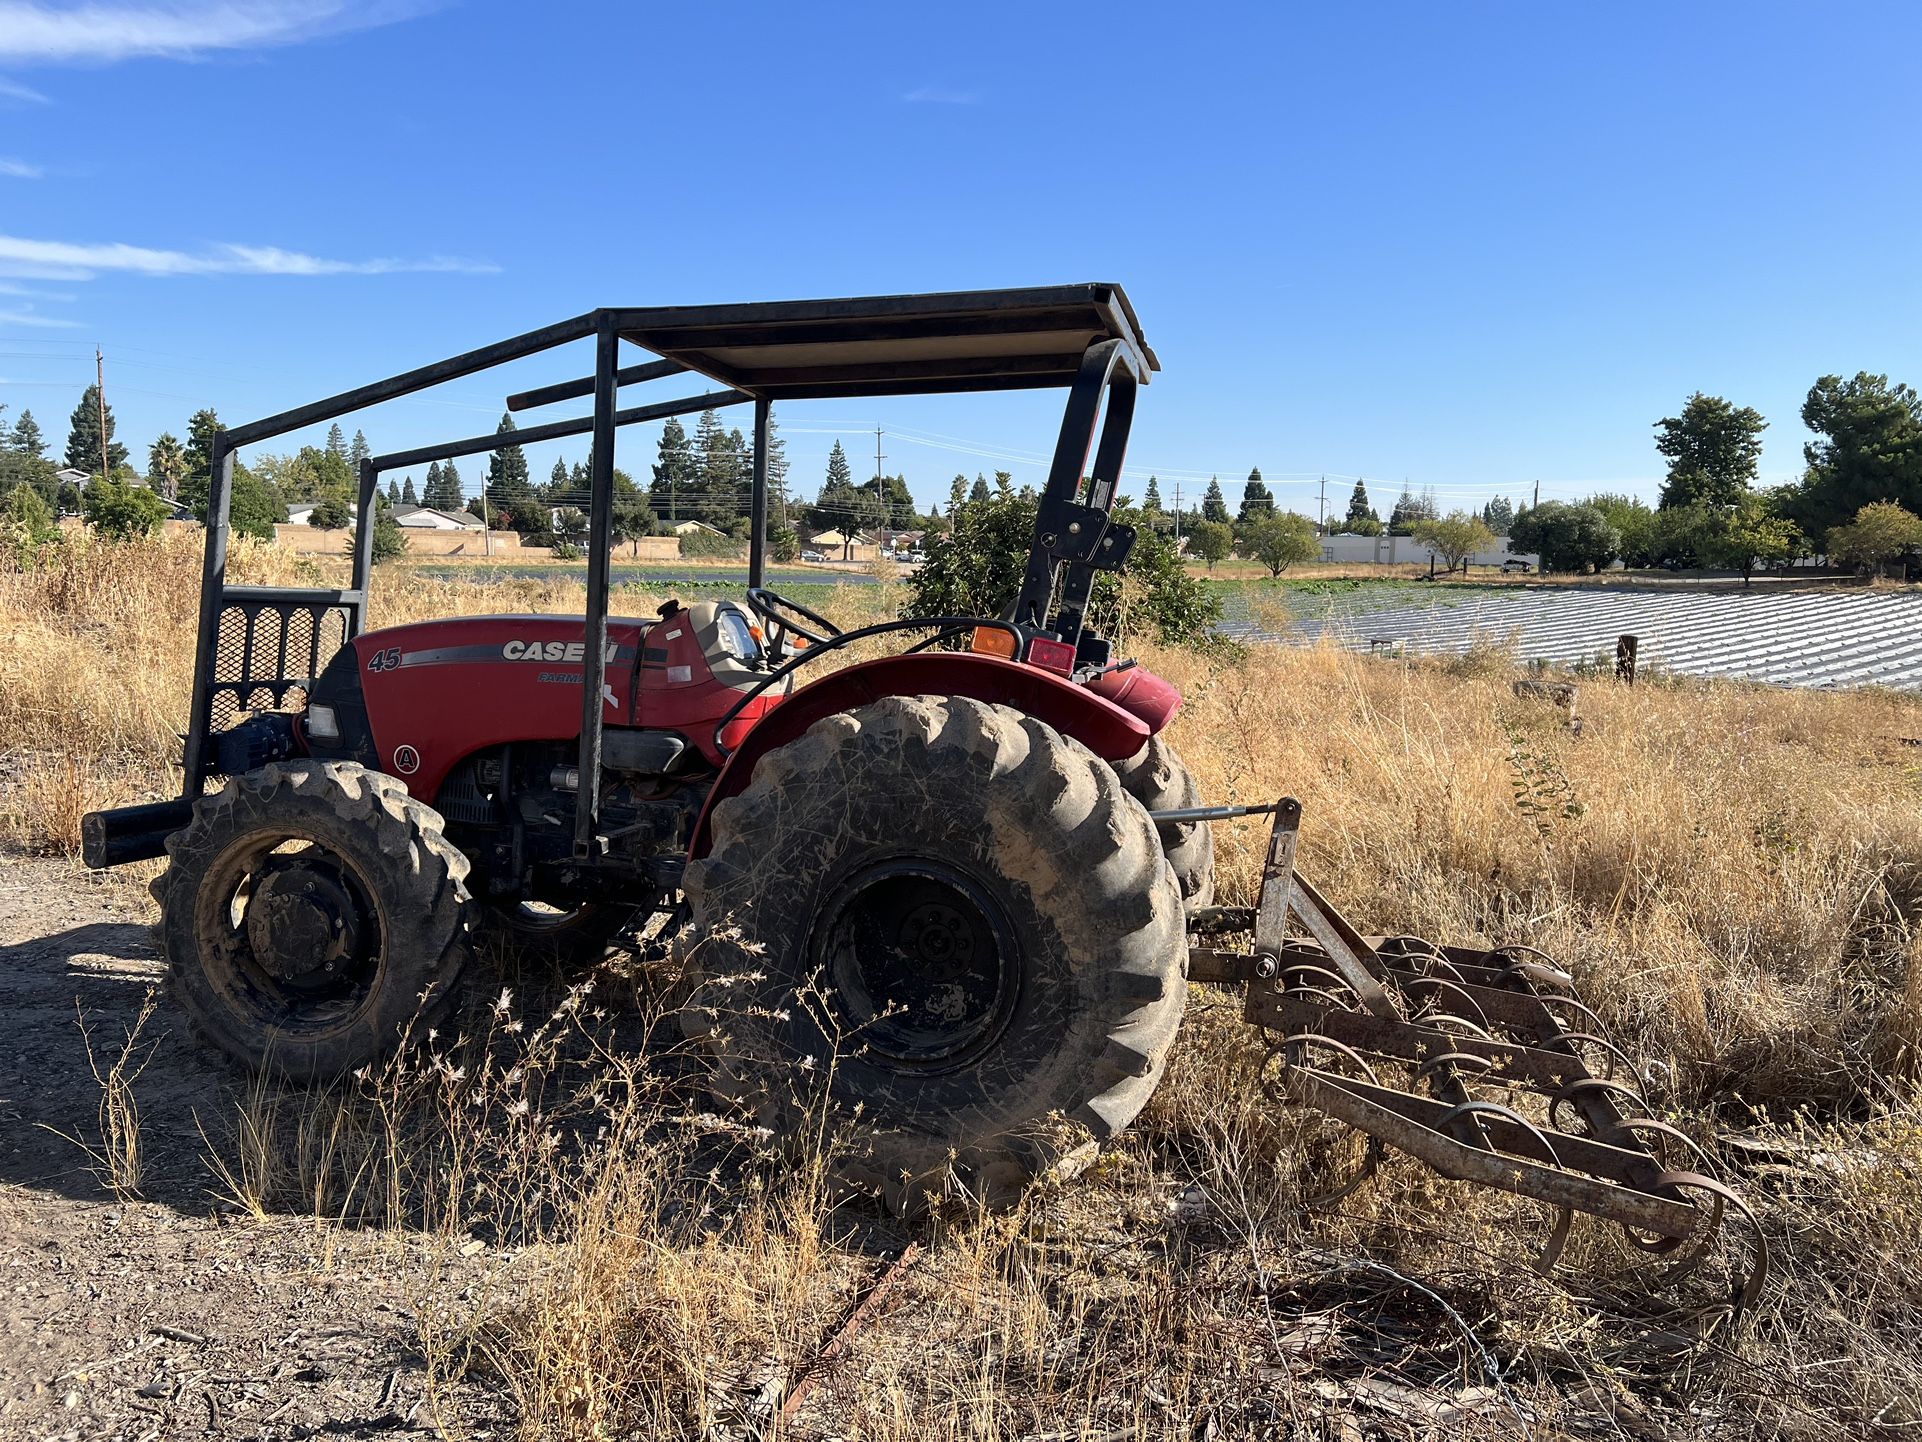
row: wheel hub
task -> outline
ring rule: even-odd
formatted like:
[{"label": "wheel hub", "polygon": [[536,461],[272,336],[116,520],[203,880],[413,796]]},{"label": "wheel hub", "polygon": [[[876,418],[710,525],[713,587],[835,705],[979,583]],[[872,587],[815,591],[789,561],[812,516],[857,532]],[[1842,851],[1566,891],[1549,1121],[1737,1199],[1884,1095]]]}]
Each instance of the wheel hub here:
[{"label": "wheel hub", "polygon": [[274,979],[293,988],[309,989],[323,987],[344,976],[360,950],[365,921],[359,904],[338,876],[325,869],[297,863],[267,874],[255,887],[246,910],[247,941],[256,963]]},{"label": "wheel hub", "polygon": [[817,955],[831,991],[830,1002],[848,1033],[848,1045],[869,1057],[913,1069],[956,1064],[991,1045],[1009,1019],[1018,991],[1020,952],[1002,909],[977,881],[945,863],[915,860],[882,863],[859,872],[836,892],[822,914]]}]

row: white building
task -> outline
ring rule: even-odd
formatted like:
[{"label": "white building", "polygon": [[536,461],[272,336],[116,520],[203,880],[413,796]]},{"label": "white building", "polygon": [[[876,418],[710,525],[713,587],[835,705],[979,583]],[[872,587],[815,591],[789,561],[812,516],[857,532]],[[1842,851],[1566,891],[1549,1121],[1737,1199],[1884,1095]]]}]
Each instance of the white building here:
[{"label": "white building", "polygon": [[[1332,534],[1319,538],[1324,562],[1348,564],[1410,564],[1446,566],[1446,560],[1412,536]],[[1511,551],[1507,537],[1498,537],[1496,546],[1487,551],[1473,554],[1468,560],[1471,565],[1500,566],[1510,562],[1526,563],[1530,570],[1539,569],[1539,554]]]}]

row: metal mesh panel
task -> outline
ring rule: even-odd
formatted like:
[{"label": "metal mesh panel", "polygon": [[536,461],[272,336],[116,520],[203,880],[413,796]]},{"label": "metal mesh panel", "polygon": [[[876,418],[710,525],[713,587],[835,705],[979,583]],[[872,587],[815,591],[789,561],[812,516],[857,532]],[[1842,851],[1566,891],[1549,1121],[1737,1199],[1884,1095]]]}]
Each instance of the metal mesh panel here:
[{"label": "metal mesh panel", "polygon": [[[207,708],[209,738],[216,738],[251,715],[267,712],[296,712],[304,709],[315,681],[355,628],[352,606],[344,601],[316,599],[312,592],[303,595],[230,597],[220,612]],[[208,785],[217,787],[221,778],[216,773],[207,777]]]}]

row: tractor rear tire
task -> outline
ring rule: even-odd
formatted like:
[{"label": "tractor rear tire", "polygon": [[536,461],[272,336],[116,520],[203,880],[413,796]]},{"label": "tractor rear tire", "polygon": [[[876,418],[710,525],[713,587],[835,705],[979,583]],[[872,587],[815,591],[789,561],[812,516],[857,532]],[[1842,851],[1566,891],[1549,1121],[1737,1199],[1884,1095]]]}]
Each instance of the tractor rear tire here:
[{"label": "tractor rear tire", "polygon": [[172,991],[203,1038],[250,1070],[274,1072],[297,1081],[325,1081],[385,1059],[407,1038],[424,1036],[449,1005],[470,949],[466,857],[443,836],[440,815],[410,797],[398,780],[350,763],[289,760],[230,779],[219,792],[196,801],[191,823],[168,839],[169,867],[153,884]]},{"label": "tractor rear tire", "polygon": [[[1158,735],[1133,757],[1114,766],[1124,788],[1149,811],[1194,807],[1204,804],[1200,786],[1183,759]],[[1213,905],[1215,892],[1214,841],[1211,823],[1197,822],[1158,824],[1162,847],[1174,869],[1185,903],[1191,910]]]},{"label": "tractor rear tire", "polygon": [[827,1163],[835,1180],[884,1197],[897,1213],[918,1212],[940,1194],[958,1192],[990,1207],[1010,1204],[1039,1176],[1073,1172],[1138,1114],[1157,1085],[1185,1003],[1186,939],[1180,893],[1150,821],[1103,760],[1033,717],[962,697],[891,697],[826,719],[760,760],[748,789],[715,807],[711,851],[685,875],[692,920],[681,941],[695,983],[682,1025],[707,1048],[715,1092],[748,1108],[792,1149],[831,1135]]}]

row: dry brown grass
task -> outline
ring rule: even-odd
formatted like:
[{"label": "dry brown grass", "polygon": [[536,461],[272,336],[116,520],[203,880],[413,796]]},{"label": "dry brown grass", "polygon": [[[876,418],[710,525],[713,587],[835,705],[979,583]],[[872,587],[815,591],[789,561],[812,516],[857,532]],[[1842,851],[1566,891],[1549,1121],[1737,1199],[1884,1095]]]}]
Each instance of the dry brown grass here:
[{"label": "dry brown grass", "polygon": [[[1721,1159],[1759,1210],[1777,1257],[1775,1283],[1746,1336],[1681,1348],[1647,1320],[1592,1306],[1527,1272],[1512,1234],[1540,1227],[1528,1211],[1396,1165],[1333,1216],[1303,1215],[1302,1121],[1262,1103],[1247,1082],[1253,1058],[1231,1002],[1198,990],[1169,1078],[1146,1115],[1092,1175],[1005,1218],[945,1216],[895,1308],[865,1332],[785,1435],[989,1438],[1045,1435],[1902,1437],[1922,1429],[1922,1114],[1915,1091],[1922,1034],[1922,707],[1909,698],[1704,685],[1583,684],[1577,734],[1554,707],[1514,697],[1501,656],[1451,668],[1308,650],[1260,650],[1237,660],[1144,654],[1188,695],[1173,735],[1213,800],[1303,799],[1305,867],[1366,927],[1465,941],[1528,941],[1564,959],[1632,1052],[1662,1065],[1665,1110],[1696,1134],[1742,1133]],[[209,1128],[235,1200],[247,1208],[513,1240],[486,1297],[422,1312],[433,1365],[491,1378],[516,1400],[529,1437],[746,1436],[910,1232],[861,1205],[836,1205],[805,1166],[795,1171],[706,1107],[686,1061],[644,1041],[657,1000],[612,971],[585,997],[527,986],[530,1007],[476,1005],[460,1042],[321,1096],[259,1089],[233,1124]],[[47,571],[0,575],[0,833],[16,844],[73,851],[81,809],[169,791],[184,715],[198,554],[172,538],[129,550],[83,549]],[[376,623],[451,612],[580,608],[579,586],[518,581],[487,589],[400,573],[376,596]],[[1250,822],[1219,830],[1222,899],[1252,900],[1265,836]],[[242,551],[235,570],[248,580],[316,578],[277,553]],[[827,610],[850,620],[877,598],[851,586]],[[1338,1435],[1336,1412],[1375,1429]]]}]

